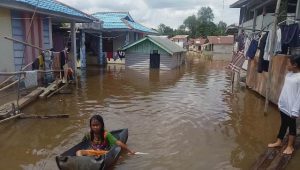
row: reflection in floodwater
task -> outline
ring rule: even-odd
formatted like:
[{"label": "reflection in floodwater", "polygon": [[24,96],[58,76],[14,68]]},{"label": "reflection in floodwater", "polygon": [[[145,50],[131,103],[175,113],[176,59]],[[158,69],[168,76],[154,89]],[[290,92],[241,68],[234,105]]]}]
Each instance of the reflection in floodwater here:
[{"label": "reflection in floodwater", "polygon": [[[68,95],[57,95],[46,101],[39,101],[28,107],[24,112],[34,114],[53,114],[66,113],[72,115],[69,119],[35,120],[16,120],[0,125],[0,152],[4,154],[0,160],[0,169],[10,167],[10,169],[56,169],[54,157],[80,141],[83,135],[88,129],[88,119],[94,113],[101,113],[104,117],[107,129],[112,130],[122,128],[129,128],[129,136],[128,145],[136,151],[151,153],[149,155],[137,156],[124,156],[118,162],[114,169],[229,169],[248,169],[258,156],[265,148],[266,144],[274,139],[279,125],[279,117],[276,107],[272,107],[267,116],[263,116],[263,108],[264,100],[254,93],[242,87],[235,89],[234,95],[230,94],[230,74],[223,68],[229,63],[221,61],[210,61],[198,59],[189,59],[185,66],[171,71],[147,70],[135,70],[126,68],[121,65],[108,65],[105,69],[93,68],[79,71],[81,75],[78,85],[73,87],[74,94]],[[297,156],[293,161],[300,160]]]}]

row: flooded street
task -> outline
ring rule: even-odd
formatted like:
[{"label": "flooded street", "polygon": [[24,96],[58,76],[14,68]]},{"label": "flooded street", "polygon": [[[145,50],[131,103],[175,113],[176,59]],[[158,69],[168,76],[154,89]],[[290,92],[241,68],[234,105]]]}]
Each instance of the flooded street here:
[{"label": "flooded street", "polygon": [[[111,65],[104,69],[91,67],[86,71],[80,71],[81,76],[78,85],[73,87],[74,94],[57,95],[46,101],[38,101],[25,109],[23,113],[38,114],[70,114],[70,118],[64,119],[39,120],[35,119],[15,120],[0,125],[0,151],[2,155],[0,159],[0,169],[57,169],[54,157],[63,152],[81,140],[85,132],[89,129],[88,125],[89,117],[94,113],[100,113],[104,117],[106,128],[112,130],[123,128],[129,128],[129,136],[128,143],[129,147],[136,151],[149,153],[149,155],[123,156],[113,168],[118,169],[151,169],[155,170],[172,169],[249,169],[251,165],[266,148],[267,143],[274,140],[279,126],[279,115],[276,107],[270,107],[267,117],[263,115],[264,99],[243,87],[235,89],[234,96],[230,92],[230,74],[223,68],[229,63],[222,61],[211,61],[195,59],[190,59],[181,68],[170,71],[143,71],[129,69],[119,65],[115,66]],[[287,169],[296,169],[296,162],[300,160],[298,152]]]}]

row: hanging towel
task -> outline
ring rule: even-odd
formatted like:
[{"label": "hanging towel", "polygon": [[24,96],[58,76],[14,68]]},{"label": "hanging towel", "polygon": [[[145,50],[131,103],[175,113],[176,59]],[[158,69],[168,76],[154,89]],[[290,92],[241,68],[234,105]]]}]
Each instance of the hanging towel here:
[{"label": "hanging towel", "polygon": [[30,88],[38,86],[37,77],[37,71],[26,71],[25,77],[24,81],[25,85],[26,88]]},{"label": "hanging towel", "polygon": [[247,51],[245,56],[250,59],[253,59],[255,56],[257,49],[258,45],[258,41],[253,39],[251,42],[249,47]]},{"label": "hanging towel", "polygon": [[52,69],[55,70],[60,70],[61,69],[60,60],[60,53],[54,53],[53,56],[53,60]]},{"label": "hanging towel", "polygon": [[288,25],[282,26],[283,30],[282,41],[284,44],[287,44],[292,47],[296,47],[299,43],[298,40],[299,42],[299,28],[298,24],[290,24],[292,25]]},{"label": "hanging towel", "polygon": [[107,57],[109,62],[110,60],[111,59],[113,58],[113,52],[107,52]]},{"label": "hanging towel", "polygon": [[247,52],[250,46],[251,42],[252,42],[250,38],[248,37],[245,42],[244,51],[244,56],[248,57],[247,54]]},{"label": "hanging towel", "polygon": [[[281,30],[280,28],[276,30],[275,38],[274,55],[281,52],[282,48],[281,50]],[[272,37],[272,33],[269,33],[266,41],[266,45],[264,51],[264,57],[263,55],[264,60],[268,60],[268,62],[270,58],[270,54],[272,39],[273,39]]]}]

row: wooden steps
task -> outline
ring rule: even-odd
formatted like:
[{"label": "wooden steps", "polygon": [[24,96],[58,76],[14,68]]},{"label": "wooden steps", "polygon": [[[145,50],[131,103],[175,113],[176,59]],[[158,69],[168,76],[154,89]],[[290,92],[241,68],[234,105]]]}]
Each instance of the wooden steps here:
[{"label": "wooden steps", "polygon": [[59,88],[59,87],[62,82],[62,80],[59,80],[55,81],[52,83],[46,88],[45,88],[43,93],[39,95],[39,98],[43,99],[47,98],[47,97],[50,93],[54,91],[58,88]]},{"label": "wooden steps", "polygon": [[[21,109],[23,108],[29,104],[37,99],[40,94],[44,91],[44,88],[39,87],[27,95],[21,98],[20,97],[19,104],[19,108],[17,109]],[[17,101],[13,101],[8,103],[7,103],[1,106],[0,107],[0,119],[2,119],[10,117],[10,116],[15,114],[17,103]]]},{"label": "wooden steps", "polygon": [[295,153],[300,147],[300,135],[297,135],[295,142],[295,149],[293,154],[291,155],[282,154],[287,145],[287,137],[283,139],[283,144],[281,147],[273,148],[267,148],[265,152],[259,156],[259,157],[255,163],[253,165],[251,169],[254,170],[282,170],[286,168],[289,162],[292,158]]}]

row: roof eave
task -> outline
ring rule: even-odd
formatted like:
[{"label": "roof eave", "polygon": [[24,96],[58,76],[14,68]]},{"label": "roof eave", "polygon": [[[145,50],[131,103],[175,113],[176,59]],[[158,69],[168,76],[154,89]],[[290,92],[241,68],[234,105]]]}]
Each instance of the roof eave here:
[{"label": "roof eave", "polygon": [[150,37],[149,36],[149,40],[164,50],[171,55],[175,54],[174,53],[174,52],[171,51],[165,47],[161,44],[157,42]]},{"label": "roof eave", "polygon": [[[37,8],[37,13],[40,14],[56,17],[62,18],[68,20],[76,22],[76,23],[80,23],[93,22],[94,20],[82,17],[69,15],[58,12],[56,12],[48,10]],[[2,7],[12,9],[24,11],[29,12],[34,12],[35,10],[35,9],[30,8],[25,5],[19,5],[19,6],[0,2],[0,7]]]},{"label": "roof eave", "polygon": [[248,0],[239,0],[234,3],[230,5],[230,8],[240,8],[244,6],[244,5],[248,3]]}]

